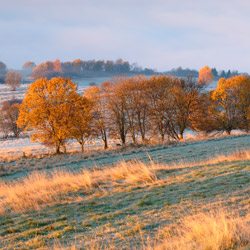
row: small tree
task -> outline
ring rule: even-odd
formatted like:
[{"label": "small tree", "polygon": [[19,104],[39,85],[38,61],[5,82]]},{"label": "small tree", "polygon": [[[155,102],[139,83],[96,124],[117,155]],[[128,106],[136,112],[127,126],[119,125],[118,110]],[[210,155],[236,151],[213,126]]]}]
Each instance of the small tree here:
[{"label": "small tree", "polygon": [[1,131],[5,133],[7,137],[10,131],[11,132],[13,133],[15,137],[18,137],[22,131],[23,131],[24,127],[19,127],[17,126],[17,122],[19,114],[19,108],[22,101],[21,100],[13,99],[11,100],[5,101],[2,106],[0,112],[1,120],[0,125]]},{"label": "small tree", "polygon": [[174,114],[175,114],[173,119],[174,121],[174,126],[176,131],[175,134],[179,133],[178,137],[177,138],[182,140],[183,139],[184,131],[188,128],[192,128],[192,123],[193,117],[196,113],[199,107],[200,91],[201,93],[202,88],[203,87],[199,85],[192,79],[175,79],[174,84],[172,90],[174,98],[173,110],[172,110]]},{"label": "small tree", "polygon": [[210,84],[213,80],[214,77],[212,71],[208,66],[204,66],[201,70],[200,68],[199,74],[199,78],[198,83],[201,84],[206,85]]},{"label": "small tree", "polygon": [[5,84],[11,87],[12,91],[15,91],[18,86],[19,88],[22,78],[22,77],[20,73],[20,72],[11,71],[7,73],[5,81]]},{"label": "small tree", "polygon": [[104,92],[104,99],[107,105],[107,109],[109,114],[110,125],[109,123],[110,129],[110,134],[114,137],[118,137],[121,141],[123,146],[124,145],[126,144],[126,140],[127,134],[129,127],[127,119],[125,107],[126,107],[126,92],[125,88],[121,87],[125,79],[125,77],[121,76],[117,76],[113,78],[112,78],[110,82],[104,82],[101,86]]},{"label": "small tree", "polygon": [[70,136],[77,140],[77,141],[81,146],[81,150],[83,153],[84,149],[84,145],[87,139],[90,137],[91,133],[91,128],[90,123],[92,119],[91,112],[92,107],[92,103],[85,97],[83,97],[79,95],[75,100],[71,111],[70,132]]},{"label": "small tree", "polygon": [[36,66],[34,62],[33,62],[28,61],[24,63],[22,67],[23,70],[33,70]]},{"label": "small tree", "polygon": [[103,93],[102,89],[98,86],[92,86],[85,90],[84,96],[88,98],[92,103],[93,107],[91,111],[92,115],[92,125],[91,123],[92,131],[92,135],[97,136],[102,138],[104,149],[108,149],[108,137],[107,133],[108,127],[108,115],[107,106],[104,100]]},{"label": "small tree", "polygon": [[32,141],[39,141],[47,145],[52,145],[56,148],[56,153],[60,153],[60,147],[65,145],[66,140],[70,137],[70,130],[72,123],[72,112],[75,102],[80,96],[76,93],[77,87],[69,78],[65,79],[60,77],[47,80],[46,78],[42,78],[36,81],[31,84],[20,107],[20,114],[17,122],[18,126],[22,126],[26,125],[26,129],[31,129],[32,131],[31,137]]}]

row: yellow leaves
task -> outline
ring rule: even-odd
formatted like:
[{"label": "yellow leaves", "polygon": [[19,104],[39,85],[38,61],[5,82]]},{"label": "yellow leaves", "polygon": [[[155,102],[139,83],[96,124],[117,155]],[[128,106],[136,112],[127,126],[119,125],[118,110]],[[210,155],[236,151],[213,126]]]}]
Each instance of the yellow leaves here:
[{"label": "yellow leaves", "polygon": [[219,81],[216,90],[211,93],[211,96],[212,100],[221,102],[225,102],[227,101],[232,102],[232,99],[238,98],[242,97],[240,95],[244,94],[247,90],[249,92],[250,79],[246,77],[241,75],[240,76],[236,76],[228,79],[222,78]]},{"label": "yellow leaves", "polygon": [[57,143],[67,139],[70,135],[71,113],[72,107],[76,101],[81,97],[76,93],[77,87],[70,79],[65,79],[60,77],[49,80],[45,78],[39,79],[31,84],[20,108],[20,115],[18,121],[18,126],[27,125],[27,129],[33,129],[32,139],[35,140]]}]

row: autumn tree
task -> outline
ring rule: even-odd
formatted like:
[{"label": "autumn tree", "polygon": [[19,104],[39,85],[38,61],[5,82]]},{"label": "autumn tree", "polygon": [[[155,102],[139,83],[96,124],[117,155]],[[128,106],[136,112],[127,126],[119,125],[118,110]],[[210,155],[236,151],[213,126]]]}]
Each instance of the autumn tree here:
[{"label": "autumn tree", "polygon": [[172,112],[174,113],[174,119],[173,123],[174,123],[173,127],[175,130],[175,134],[178,134],[177,139],[183,139],[184,131],[188,128],[192,128],[192,120],[194,116],[196,111],[199,107],[199,97],[202,87],[203,86],[198,85],[192,78],[190,79],[175,79],[172,90],[173,94],[174,103],[173,104],[173,108]]},{"label": "autumn tree", "polygon": [[234,83],[235,87],[236,94],[238,97],[238,101],[236,105],[237,110],[238,122],[239,120],[238,127],[239,129],[243,129],[247,132],[249,132],[250,126],[250,77],[248,76],[244,76],[240,75],[238,76],[232,77],[230,80]]},{"label": "autumn tree", "polygon": [[192,114],[192,116],[191,129],[198,132],[202,132],[206,135],[213,133],[217,133],[221,131],[223,131],[223,123],[221,122],[221,118],[220,113],[217,108],[217,103],[213,100],[211,98],[211,93],[212,92],[208,93],[204,92],[206,93],[201,93],[201,94],[198,99],[198,104],[194,110]]},{"label": "autumn tree", "polygon": [[147,94],[147,100],[149,104],[148,113],[149,111],[148,118],[150,119],[154,134],[160,135],[162,141],[164,141],[166,134],[169,138],[171,137],[176,138],[175,130],[173,128],[173,103],[172,86],[173,82],[171,77],[161,76],[163,75],[157,76],[153,75],[147,82],[146,90]]},{"label": "autumn tree", "polygon": [[22,67],[23,70],[33,70],[36,66],[34,62],[33,62],[28,61],[24,63]]},{"label": "autumn tree", "polygon": [[204,67],[200,69],[199,74],[199,78],[198,83],[201,84],[206,85],[210,84],[213,80],[214,77],[212,71],[208,66],[204,66]]},{"label": "autumn tree", "polygon": [[61,73],[62,73],[62,69],[61,64],[58,58],[54,61],[54,66],[53,64],[54,68],[54,72]]},{"label": "autumn tree", "polygon": [[72,63],[73,67],[73,71],[76,72],[80,72],[81,70],[82,65],[83,61],[80,59],[75,59]]},{"label": "autumn tree", "polygon": [[146,134],[149,130],[150,126],[149,118],[148,120],[149,110],[150,106],[149,101],[147,98],[147,87],[148,87],[146,78],[142,75],[138,76],[132,77],[128,79],[127,84],[128,85],[124,87],[127,89],[127,109],[129,114],[130,112],[130,117],[134,119],[134,128],[133,130],[140,135],[142,141],[146,141]]},{"label": "autumn tree", "polygon": [[101,85],[104,91],[105,100],[109,114],[109,119],[113,121],[113,122],[110,126],[110,131],[113,136],[118,136],[124,146],[126,143],[126,139],[129,127],[128,126],[127,118],[126,113],[125,106],[126,108],[126,96],[125,89],[120,87],[124,81],[124,77],[122,76],[118,76],[113,78],[109,82],[105,82]]},{"label": "autumn tree", "polygon": [[11,87],[12,91],[15,91],[18,86],[19,88],[22,78],[21,73],[19,72],[11,71],[7,73],[5,80],[5,84]]},{"label": "autumn tree", "polygon": [[32,77],[36,79],[47,77],[49,78],[53,77],[57,77],[61,75],[62,71],[61,64],[59,60],[60,59],[56,59],[56,61],[46,61],[45,63],[41,63],[34,68],[32,72]]},{"label": "autumn tree", "polygon": [[248,77],[239,75],[239,76],[232,77],[228,79],[222,78],[219,81],[216,90],[211,91],[211,97],[217,105],[217,109],[220,115],[221,124],[223,125],[222,128],[229,135],[233,129],[244,129],[249,132],[250,121],[250,117],[249,113],[250,109],[250,78]]},{"label": "autumn tree", "polygon": [[71,137],[77,140],[77,141],[81,146],[81,150],[83,153],[84,149],[84,145],[86,141],[91,135],[92,131],[91,128],[92,116],[91,111],[92,107],[92,103],[85,97],[78,95],[75,99],[71,109],[71,112],[70,117],[71,115],[70,124],[70,129],[69,127]]},{"label": "autumn tree", "polygon": [[45,145],[54,146],[56,153],[60,153],[60,147],[65,145],[67,139],[70,138],[70,130],[72,123],[73,111],[75,100],[79,100],[79,95],[76,93],[77,87],[69,78],[65,79],[61,77],[49,79],[43,78],[39,79],[31,84],[20,107],[20,114],[17,123],[19,127],[26,126],[26,129],[32,130],[31,137],[32,141],[39,141]]},{"label": "autumn tree", "polygon": [[15,137],[19,137],[20,133],[22,132],[24,128],[23,126],[19,127],[17,126],[17,122],[19,115],[19,108],[22,101],[17,99],[11,99],[13,100],[4,101],[0,110],[1,121],[0,122],[0,128],[2,132],[6,135],[8,135],[10,132],[14,134]]},{"label": "autumn tree", "polygon": [[107,108],[107,104],[105,102],[103,89],[98,86],[93,86],[88,88],[87,88],[84,94],[84,96],[88,98],[92,104],[93,106],[91,111],[92,117],[92,126],[91,124],[92,130],[92,135],[102,138],[104,149],[108,149],[108,133],[109,121],[108,117],[109,117]]},{"label": "autumn tree", "polygon": [[41,63],[35,67],[32,72],[32,77],[35,79],[44,78],[42,77],[47,77],[51,71],[49,68],[47,63]]},{"label": "autumn tree", "polygon": [[235,91],[237,86],[236,85],[233,79],[230,79],[226,80],[225,78],[221,78],[218,83],[216,90],[212,90],[211,93],[211,99],[216,103],[217,109],[219,113],[222,126],[222,129],[228,134],[230,134],[233,129],[237,128],[238,124],[237,105],[239,97],[238,96]]}]

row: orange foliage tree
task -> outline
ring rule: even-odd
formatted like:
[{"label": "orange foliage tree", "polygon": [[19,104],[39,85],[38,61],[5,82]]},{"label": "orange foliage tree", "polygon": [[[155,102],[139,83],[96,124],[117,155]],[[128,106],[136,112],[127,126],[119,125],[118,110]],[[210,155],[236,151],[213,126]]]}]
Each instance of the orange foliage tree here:
[{"label": "orange foliage tree", "polygon": [[54,146],[56,150],[56,154],[60,152],[60,147],[65,145],[66,140],[71,137],[72,119],[75,119],[73,112],[76,100],[79,100],[79,96],[76,91],[78,87],[69,79],[65,79],[60,77],[47,80],[46,78],[42,78],[36,81],[31,84],[20,107],[20,114],[17,123],[19,127],[26,126],[26,129],[32,130],[31,137],[32,141],[39,141],[46,145]]},{"label": "orange foliage tree", "polygon": [[22,67],[23,70],[33,70],[36,66],[34,62],[33,62],[28,61],[24,63]]},{"label": "orange foliage tree", "polygon": [[232,130],[237,128],[244,129],[247,131],[249,130],[250,121],[250,117],[249,113],[250,109],[250,78],[245,76],[236,76],[228,79],[222,78],[219,81],[216,90],[211,91],[211,99],[215,102],[220,115],[221,124],[223,124],[223,130],[225,130],[227,134],[230,134]]},{"label": "orange foliage tree", "polygon": [[204,67],[200,69],[199,74],[199,78],[198,83],[201,84],[206,85],[210,84],[213,80],[214,77],[212,71],[208,66],[204,66]]},{"label": "orange foliage tree", "polygon": [[77,140],[81,147],[81,150],[83,153],[84,149],[84,145],[87,139],[91,136],[92,132],[91,124],[92,120],[92,116],[91,111],[93,105],[92,104],[86,97],[83,97],[79,95],[80,96],[75,96],[78,98],[75,98],[71,111],[70,128],[69,127],[71,137]]}]

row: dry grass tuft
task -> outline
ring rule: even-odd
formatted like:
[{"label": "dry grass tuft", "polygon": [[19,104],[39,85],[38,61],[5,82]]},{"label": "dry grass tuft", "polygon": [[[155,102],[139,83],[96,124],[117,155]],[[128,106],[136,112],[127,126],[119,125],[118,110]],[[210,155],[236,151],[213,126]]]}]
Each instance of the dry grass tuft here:
[{"label": "dry grass tuft", "polygon": [[62,171],[58,172],[58,171],[50,175],[46,174],[45,172],[41,173],[36,172],[25,178],[20,181],[16,181],[11,183],[0,183],[0,212],[11,210],[19,211],[29,209],[39,209],[41,205],[62,199],[62,195],[68,192],[77,190],[82,189],[86,192],[91,189],[93,185],[93,181],[88,171],[84,171],[77,175],[68,172]]},{"label": "dry grass tuft", "polygon": [[156,172],[160,170],[179,169],[200,166],[217,164],[221,162],[225,162],[250,159],[250,151],[239,151],[227,155],[221,155],[204,161],[186,162],[168,165],[160,165],[152,162],[148,165],[144,163],[136,161],[122,162],[113,167],[107,167],[103,169],[90,171],[88,169],[78,173],[73,173],[65,171],[55,171],[49,174],[45,173],[34,172],[29,176],[17,181],[9,182],[0,182],[0,214],[4,214],[13,211],[19,211],[33,209],[38,209],[47,204],[55,202],[62,202],[68,200],[73,192],[83,191],[84,194],[94,193],[94,189],[98,188],[103,191],[107,185],[111,189],[116,186],[139,185],[147,185],[156,181],[157,181],[157,177]]},{"label": "dry grass tuft", "polygon": [[248,217],[243,217],[237,216],[231,214],[227,214],[224,210],[221,209],[219,210],[207,213],[202,213],[185,217],[173,232],[169,232],[163,244],[154,247],[155,250],[192,250],[199,249],[220,250],[239,249],[246,246],[250,246],[250,222]]},{"label": "dry grass tuft", "polygon": [[64,171],[55,171],[50,174],[34,172],[27,177],[17,181],[11,182],[4,182],[0,183],[0,214],[12,211],[19,211],[33,209],[38,209],[42,206],[49,203],[67,200],[70,196],[69,192],[76,192],[80,190],[84,191],[85,194],[88,194],[103,183],[110,182],[110,187],[117,185],[116,181],[120,180],[119,185],[127,185],[146,184],[157,180],[154,170],[154,165],[148,166],[140,162],[128,163],[122,162],[121,164],[114,167],[110,167],[103,170],[99,170],[89,171],[85,170],[80,173],[72,173]]},{"label": "dry grass tuft", "polygon": [[124,180],[125,183],[131,184],[140,183],[142,184],[151,183],[157,180],[157,178],[154,169],[155,169],[157,165],[153,164],[149,166],[140,162],[134,161],[132,161],[127,163],[125,162],[121,162],[118,167],[113,168],[109,168],[106,170],[104,170],[104,175],[109,177],[112,180]]}]

